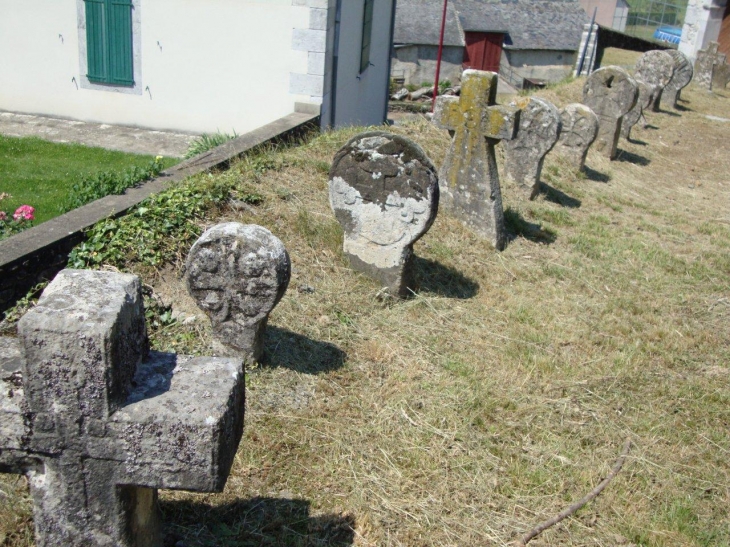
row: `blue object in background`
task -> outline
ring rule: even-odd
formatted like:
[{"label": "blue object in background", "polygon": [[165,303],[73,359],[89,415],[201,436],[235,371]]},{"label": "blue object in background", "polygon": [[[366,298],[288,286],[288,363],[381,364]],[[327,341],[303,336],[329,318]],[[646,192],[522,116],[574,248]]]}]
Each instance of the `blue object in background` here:
[{"label": "blue object in background", "polygon": [[664,26],[656,29],[653,35],[653,38],[658,40],[675,44],[679,44],[681,39],[682,29],[680,28],[668,26]]}]

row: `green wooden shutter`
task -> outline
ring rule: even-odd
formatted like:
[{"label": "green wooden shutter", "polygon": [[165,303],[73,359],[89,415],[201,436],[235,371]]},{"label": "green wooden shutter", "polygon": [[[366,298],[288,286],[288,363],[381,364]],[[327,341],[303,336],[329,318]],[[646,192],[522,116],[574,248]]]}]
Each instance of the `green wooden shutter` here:
[{"label": "green wooden shutter", "polygon": [[132,5],[131,0],[107,0],[109,7],[109,24],[108,28],[109,48],[109,78],[111,84],[134,86],[132,39]]},{"label": "green wooden shutter", "polygon": [[88,77],[91,82],[106,82],[108,78],[108,66],[107,62],[108,56],[106,44],[107,44],[106,27],[106,0],[85,0],[86,10],[86,31],[87,45]]},{"label": "green wooden shutter", "polygon": [[374,0],[365,0],[364,5],[363,27],[362,38],[360,72],[362,72],[370,65],[370,51],[372,31],[374,4]]},{"label": "green wooden shutter", "polygon": [[88,77],[90,81],[97,83],[105,83],[123,86],[134,86],[133,67],[132,28],[132,0],[85,0],[86,8],[86,20]]}]

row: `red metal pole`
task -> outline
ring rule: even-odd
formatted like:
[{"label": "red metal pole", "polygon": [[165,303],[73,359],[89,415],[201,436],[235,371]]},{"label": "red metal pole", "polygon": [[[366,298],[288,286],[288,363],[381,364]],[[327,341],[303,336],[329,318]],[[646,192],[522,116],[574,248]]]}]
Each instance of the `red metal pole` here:
[{"label": "red metal pole", "polygon": [[432,106],[432,113],[434,110],[439,88],[440,69],[441,65],[443,45],[444,39],[448,0],[444,0],[442,20],[438,52],[433,95]]}]

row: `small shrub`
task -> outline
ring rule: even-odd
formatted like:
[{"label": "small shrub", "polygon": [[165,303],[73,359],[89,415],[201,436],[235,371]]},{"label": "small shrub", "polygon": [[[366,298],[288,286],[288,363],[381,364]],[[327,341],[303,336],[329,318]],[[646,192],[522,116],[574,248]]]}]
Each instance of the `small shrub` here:
[{"label": "small shrub", "polygon": [[[7,212],[0,210],[0,240],[7,238],[32,226],[35,215],[35,209],[28,205],[22,205],[15,210],[11,217]],[[6,193],[0,193],[0,201],[13,197]]]},{"label": "small shrub", "polygon": [[[93,269],[105,264],[121,268],[134,264],[155,268],[166,262],[181,259],[181,253],[202,233],[201,220],[207,211],[229,199],[232,185],[219,181],[211,182],[207,179],[194,179],[186,183],[146,199],[125,216],[117,219],[107,219],[98,223],[87,232],[87,240],[73,249],[69,256],[68,267]],[[245,201],[247,196],[239,198]]]},{"label": "small shrub", "polygon": [[66,201],[59,209],[62,214],[109,195],[117,195],[122,194],[128,189],[153,178],[161,172],[163,168],[162,156],[158,156],[145,167],[134,166],[122,172],[102,172],[85,178],[73,186],[70,194]]},{"label": "small shrub", "polygon": [[218,132],[211,134],[204,134],[191,143],[184,157],[187,159],[206,152],[235,138],[238,136],[234,130],[233,134],[229,134]]}]

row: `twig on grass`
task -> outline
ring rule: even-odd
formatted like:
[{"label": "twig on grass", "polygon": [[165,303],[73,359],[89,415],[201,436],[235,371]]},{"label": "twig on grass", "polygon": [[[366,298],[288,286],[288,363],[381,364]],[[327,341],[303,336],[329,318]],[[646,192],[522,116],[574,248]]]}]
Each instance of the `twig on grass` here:
[{"label": "twig on grass", "polygon": [[605,479],[590,492],[580,500],[553,517],[541,523],[527,533],[519,540],[512,544],[516,547],[524,547],[533,539],[544,531],[568,517],[574,514],[588,503],[597,497],[621,470],[631,447],[631,439],[627,438],[622,451],[619,457],[616,461],[612,469]]}]

